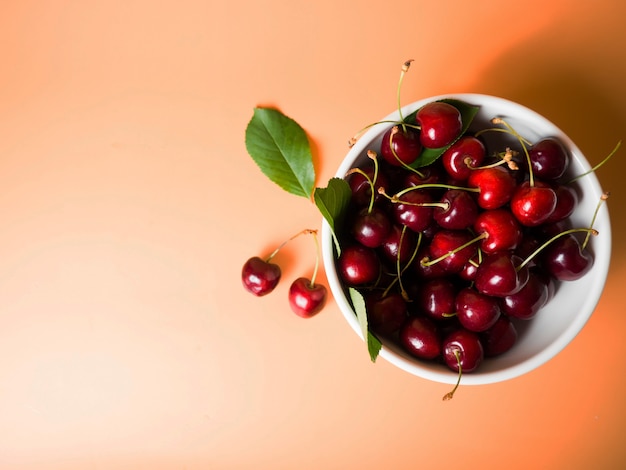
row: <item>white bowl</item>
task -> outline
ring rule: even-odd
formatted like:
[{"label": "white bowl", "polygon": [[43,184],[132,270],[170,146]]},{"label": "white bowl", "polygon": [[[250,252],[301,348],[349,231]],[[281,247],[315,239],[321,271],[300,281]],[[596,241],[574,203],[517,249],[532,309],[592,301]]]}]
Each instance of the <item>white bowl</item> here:
[{"label": "white bowl", "polygon": [[[585,325],[595,309],[603,290],[608,272],[611,252],[611,231],[608,211],[605,203],[600,209],[594,225],[600,235],[591,238],[588,248],[592,250],[595,259],[591,271],[577,281],[562,282],[553,298],[532,320],[517,323],[519,336],[518,341],[512,349],[498,357],[486,359],[475,372],[464,374],[461,384],[474,385],[502,382],[530,372],[553,358],[573,340]],[[413,103],[402,108],[402,113],[405,117],[428,102],[447,98],[460,100],[481,107],[473,122],[478,124],[485,123],[497,116],[505,118],[521,135],[533,141],[550,136],[559,138],[569,151],[572,158],[569,172],[575,176],[587,171],[592,167],[572,140],[554,124],[537,113],[519,104],[501,98],[478,94],[452,94],[430,97]],[[397,345],[384,341],[379,357],[412,374],[436,382],[452,384],[457,381],[457,374],[441,364],[414,359]],[[332,237],[328,224],[324,220],[322,230],[322,252],[327,277],[331,291],[344,317],[355,332],[363,339],[358,321],[335,268],[336,259]],[[587,227],[603,191],[595,174],[592,173],[579,180],[582,196],[576,209],[571,217],[573,226]],[[348,170],[359,164],[369,148],[379,148],[382,135],[392,124],[377,124],[368,130],[349,151],[336,172],[336,176],[343,178]],[[400,115],[396,110],[381,121],[397,121]],[[363,360],[370,361],[365,344],[363,350]]]}]

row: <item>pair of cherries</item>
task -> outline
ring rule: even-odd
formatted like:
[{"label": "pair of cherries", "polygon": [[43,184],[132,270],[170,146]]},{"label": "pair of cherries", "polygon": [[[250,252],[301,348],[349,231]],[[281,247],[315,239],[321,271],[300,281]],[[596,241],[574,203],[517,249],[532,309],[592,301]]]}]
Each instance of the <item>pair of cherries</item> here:
[{"label": "pair of cherries", "polygon": [[[552,297],[557,283],[580,278],[592,268],[593,257],[586,247],[592,228],[571,228],[569,220],[580,198],[577,185],[564,181],[571,159],[561,142],[554,138],[546,138],[530,144],[500,119],[492,121],[505,127],[487,128],[460,136],[462,125],[460,111],[448,102],[432,102],[419,109],[412,121],[399,122],[384,134],[379,149],[369,151],[366,163],[352,169],[346,177],[352,192],[351,207],[340,234],[342,250],[337,262],[338,272],[345,285],[359,290],[365,298],[369,325],[373,333],[399,343],[409,354],[421,359],[442,361],[453,371],[470,372],[477,369],[485,358],[501,354],[512,348],[517,339],[516,321],[531,320]],[[483,135],[493,130],[504,131],[511,139],[504,148],[489,149]],[[447,148],[440,157],[428,166],[413,168],[423,149]]]}]

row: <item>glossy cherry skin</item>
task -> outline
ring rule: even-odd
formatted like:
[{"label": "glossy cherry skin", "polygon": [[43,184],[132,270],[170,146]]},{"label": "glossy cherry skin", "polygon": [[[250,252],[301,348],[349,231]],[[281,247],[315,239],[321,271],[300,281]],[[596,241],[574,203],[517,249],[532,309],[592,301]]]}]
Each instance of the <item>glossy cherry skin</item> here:
[{"label": "glossy cherry skin", "polygon": [[497,297],[504,297],[516,293],[525,285],[528,280],[529,275],[527,267],[518,269],[522,262],[521,258],[508,252],[498,252],[487,255],[480,264],[477,270],[474,282],[477,290],[484,294]]},{"label": "glossy cherry skin", "polygon": [[555,191],[548,185],[539,181],[535,181],[535,185],[531,186],[529,182],[525,181],[517,187],[510,201],[510,207],[511,211],[522,225],[530,227],[534,227],[545,223],[554,211],[557,205],[557,196]]},{"label": "glossy cherry skin", "polygon": [[440,265],[443,271],[448,274],[452,274],[460,272],[468,261],[476,254],[477,248],[475,243],[471,244],[457,251],[457,249],[471,241],[473,237],[469,231],[451,230],[446,230],[442,229],[435,234],[430,243],[429,248],[429,257],[432,261],[444,256],[446,257],[435,263]]},{"label": "glossy cherry skin", "polygon": [[501,315],[492,327],[480,334],[481,341],[483,346],[485,357],[492,357],[500,355],[508,351],[516,344],[518,337],[517,329],[514,323],[505,315]]},{"label": "glossy cherry skin", "polygon": [[406,265],[411,258],[416,248],[416,234],[407,227],[393,223],[389,234],[382,244],[380,250],[384,259],[394,266],[399,262],[401,266]]},{"label": "glossy cherry skin", "polygon": [[357,244],[344,247],[337,261],[339,274],[346,285],[354,287],[372,284],[377,281],[381,273],[381,264],[377,254],[373,249]]},{"label": "glossy cherry skin", "polygon": [[418,110],[416,114],[416,121],[421,128],[420,135],[420,140],[423,147],[430,148],[442,148],[452,143],[461,133],[463,124],[460,111],[455,107],[448,103],[442,102],[430,102]]},{"label": "glossy cherry skin", "polygon": [[578,194],[573,186],[565,184],[562,184],[553,186],[556,196],[557,202],[554,210],[544,223],[547,224],[567,219],[574,211],[579,202]]},{"label": "glossy cherry skin", "polygon": [[266,295],[274,290],[281,277],[281,270],[278,265],[264,260],[259,257],[252,257],[245,262],[242,271],[242,282],[245,289],[249,292],[259,297]]},{"label": "glossy cherry skin", "polygon": [[377,201],[384,197],[378,192],[379,188],[389,188],[389,179],[385,172],[379,170],[376,176],[376,181],[374,181],[375,171],[373,165],[369,165],[359,169],[361,169],[365,175],[358,172],[351,172],[346,178],[352,193],[351,197],[354,204],[359,207],[369,206],[372,198],[372,186],[369,181],[373,182],[375,191],[374,200]]},{"label": "glossy cherry skin", "polygon": [[483,294],[470,287],[467,287],[460,290],[456,297],[455,302],[457,317],[462,326],[471,331],[478,332],[484,331],[493,326],[502,313],[497,298]]},{"label": "glossy cherry skin", "polygon": [[478,138],[468,135],[460,138],[449,147],[441,156],[441,161],[445,170],[454,181],[463,182],[468,179],[473,167],[479,167],[485,159],[486,149],[483,143]]},{"label": "glossy cherry skin", "polygon": [[496,209],[503,206],[509,202],[517,185],[515,178],[508,169],[501,165],[496,167],[475,169],[470,174],[467,181],[468,187],[480,189],[477,199],[478,206],[485,209]]},{"label": "glossy cherry skin", "polygon": [[312,284],[310,280],[303,277],[299,277],[291,284],[288,297],[291,308],[297,315],[303,318],[309,318],[315,315],[321,311],[325,305],[327,297],[327,290],[325,286],[321,284]]},{"label": "glossy cherry skin", "polygon": [[389,129],[383,136],[381,143],[381,155],[385,161],[392,165],[397,166],[409,165],[415,161],[419,156],[422,149],[419,132],[409,127],[399,125]]},{"label": "glossy cherry skin", "polygon": [[458,289],[454,283],[448,278],[443,277],[430,280],[421,286],[417,295],[415,302],[418,311],[436,320],[445,320],[455,313],[456,309],[455,301]]},{"label": "glossy cherry skin", "polygon": [[531,320],[547,302],[549,298],[549,289],[547,284],[537,275],[530,271],[527,283],[516,293],[503,297],[501,303],[502,312],[510,317],[525,320]]},{"label": "glossy cherry skin", "polygon": [[468,373],[477,369],[483,361],[484,357],[484,350],[478,334],[465,329],[457,329],[447,335],[443,341],[443,357],[446,364],[451,370],[458,372],[460,364],[463,373]]},{"label": "glossy cherry skin", "polygon": [[373,207],[371,211],[366,207],[358,211],[352,226],[352,235],[358,242],[367,247],[376,248],[382,245],[391,231],[392,224],[386,212],[379,208]]},{"label": "glossy cherry skin", "polygon": [[556,180],[562,177],[569,165],[569,156],[562,143],[555,138],[545,138],[535,143],[529,150],[529,155],[531,162],[534,175],[545,180]]},{"label": "glossy cherry skin", "polygon": [[393,333],[399,329],[405,321],[407,317],[407,303],[399,292],[392,292],[385,295],[382,292],[376,291],[365,298],[368,323],[374,332],[385,336]]},{"label": "glossy cherry skin", "polygon": [[432,220],[432,207],[426,206],[421,206],[418,204],[431,203],[432,199],[429,193],[423,190],[412,190],[407,192],[400,197],[400,202],[393,203],[392,208],[395,221],[400,224],[405,225],[415,232],[421,232],[429,226]]},{"label": "glossy cherry skin", "polygon": [[550,243],[543,253],[542,260],[542,266],[556,279],[562,281],[571,281],[579,279],[587,273],[592,268],[594,260],[592,254],[587,250],[582,250],[581,244],[573,234],[567,234]]},{"label": "glossy cherry skin", "polygon": [[414,316],[409,318],[401,328],[399,334],[399,341],[403,348],[412,355],[421,359],[434,359],[441,355],[441,341],[440,334],[434,322],[428,318],[423,316]]},{"label": "glossy cherry skin", "polygon": [[457,230],[465,229],[471,226],[478,215],[478,207],[472,194],[468,191],[457,189],[449,189],[444,194],[439,201],[448,207],[433,207],[433,217],[439,226],[446,229]]},{"label": "glossy cherry skin", "polygon": [[523,236],[521,226],[509,210],[501,208],[502,209],[487,210],[480,213],[473,224],[474,230],[477,234],[485,234],[488,236],[481,240],[481,249],[487,253],[492,253],[500,251],[514,250],[522,240]]}]

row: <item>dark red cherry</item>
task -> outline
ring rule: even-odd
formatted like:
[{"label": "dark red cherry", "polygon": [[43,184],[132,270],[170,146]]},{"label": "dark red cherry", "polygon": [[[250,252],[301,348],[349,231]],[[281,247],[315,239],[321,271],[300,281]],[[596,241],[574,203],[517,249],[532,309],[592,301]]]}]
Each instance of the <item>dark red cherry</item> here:
[{"label": "dark red cherry", "polygon": [[374,332],[383,335],[390,335],[399,329],[404,322],[407,316],[407,303],[399,292],[393,292],[383,295],[382,291],[376,291],[366,296],[366,307],[368,323]]},{"label": "dark red cherry", "polygon": [[382,245],[388,236],[391,230],[391,223],[386,212],[374,206],[370,211],[366,206],[357,213],[352,226],[352,235],[358,242],[367,247],[376,248]]},{"label": "dark red cherry", "polygon": [[477,270],[474,282],[475,287],[479,292],[491,296],[502,297],[516,293],[525,285],[528,280],[529,275],[527,267],[517,268],[522,264],[522,259],[515,255],[508,252],[497,252],[484,257]]},{"label": "dark red cherry", "polygon": [[459,189],[448,189],[439,201],[444,207],[433,207],[433,217],[439,226],[446,229],[457,230],[465,229],[471,226],[474,222],[478,214],[478,207],[473,196],[470,192]]},{"label": "dark red cherry", "polygon": [[302,318],[309,318],[315,315],[321,311],[326,303],[327,295],[327,290],[325,286],[321,284],[315,284],[305,277],[297,278],[291,285],[288,296],[289,301],[292,311]]},{"label": "dark red cherry", "polygon": [[508,203],[511,199],[517,184],[515,178],[507,168],[500,165],[495,167],[475,169],[470,174],[467,181],[468,187],[480,189],[477,199],[478,206],[485,209],[496,209]]},{"label": "dark red cherry", "polygon": [[398,223],[406,226],[415,232],[421,232],[429,226],[432,220],[432,207],[420,205],[426,203],[432,203],[432,198],[429,193],[423,190],[412,190],[407,192],[400,197],[400,202],[393,203],[392,208],[395,220]]},{"label": "dark red cherry", "polygon": [[509,210],[501,208],[502,209],[487,210],[480,213],[477,217],[474,224],[474,229],[477,234],[486,234],[486,238],[481,240],[481,249],[487,253],[492,253],[499,251],[514,250],[522,240],[523,234],[519,223]]},{"label": "dark red cherry", "polygon": [[273,291],[280,279],[281,275],[281,270],[278,265],[264,260],[259,257],[252,257],[245,262],[242,269],[242,282],[245,289],[249,292],[259,297],[267,294]]},{"label": "dark red cherry", "polygon": [[501,315],[493,326],[480,334],[481,340],[483,345],[485,357],[495,357],[508,351],[516,344],[518,337],[518,333],[515,324],[505,315]]},{"label": "dark red cherry", "polygon": [[434,322],[428,318],[423,316],[410,317],[401,328],[399,334],[399,341],[403,348],[412,355],[421,359],[434,359],[441,355],[441,343],[440,334]]},{"label": "dark red cherry", "polygon": [[544,138],[533,145],[529,150],[529,156],[531,161],[533,172],[535,176],[545,180],[556,180],[563,176],[569,165],[569,156],[562,143],[557,138]]},{"label": "dark red cherry", "polygon": [[467,135],[460,138],[449,147],[441,156],[441,161],[446,171],[453,180],[460,182],[466,181],[469,177],[473,167],[479,167],[485,158],[486,152],[484,144],[477,138],[473,136]]},{"label": "dark red cherry", "polygon": [[374,182],[375,171],[373,165],[369,165],[359,169],[361,169],[365,175],[359,172],[351,172],[346,178],[352,193],[352,200],[358,207],[369,206],[372,198],[372,186],[369,181],[373,182],[375,191],[374,198],[376,202],[384,197],[378,193],[379,188],[389,188],[389,180],[385,172],[379,170],[376,175],[376,179]]},{"label": "dark red cherry", "polygon": [[547,224],[567,219],[574,211],[578,203],[578,194],[573,186],[564,184],[560,184],[553,187],[557,198],[557,202],[554,210],[544,223]]},{"label": "dark red cherry", "polygon": [[420,140],[423,147],[430,148],[442,148],[452,143],[461,133],[463,124],[460,111],[448,102],[429,102],[417,111],[415,118],[421,129],[420,134]]},{"label": "dark red cherry", "polygon": [[379,278],[381,271],[381,263],[374,249],[357,244],[344,247],[338,259],[338,270],[341,277],[346,284],[353,287],[372,284]]},{"label": "dark red cherry", "polygon": [[527,282],[518,292],[509,295],[502,298],[501,307],[504,313],[510,317],[525,320],[531,320],[547,302],[549,298],[549,292],[548,285],[537,275],[531,270],[529,273],[529,278]]},{"label": "dark red cherry", "polygon": [[536,181],[532,187],[529,182],[525,181],[518,186],[515,191],[510,202],[510,207],[511,211],[522,225],[530,227],[534,227],[545,223],[555,210],[557,203],[557,196],[554,190],[548,184]]},{"label": "dark red cherry", "polygon": [[484,357],[484,350],[478,334],[465,329],[458,329],[448,334],[443,341],[443,357],[446,364],[451,370],[459,372],[459,365],[463,373],[468,373],[477,369],[483,361]]},{"label": "dark red cherry", "polygon": [[399,262],[401,266],[406,265],[413,255],[415,251],[417,242],[415,233],[407,227],[402,226],[397,224],[393,224],[389,234],[380,247],[385,259],[390,263],[394,265]]},{"label": "dark red cherry", "polygon": [[591,253],[587,250],[583,250],[579,241],[572,233],[561,237],[550,243],[543,253],[542,258],[542,266],[556,279],[562,281],[572,281],[580,278],[588,272],[592,268],[594,259]]},{"label": "dark red cherry", "polygon": [[458,273],[462,270],[467,262],[476,254],[477,248],[475,243],[467,244],[474,239],[470,231],[450,230],[442,229],[434,235],[429,245],[429,259],[433,262],[438,259],[440,260],[435,263],[440,265],[444,272],[448,274]]},{"label": "dark red cherry", "polygon": [[478,332],[484,331],[493,326],[502,313],[497,298],[483,294],[470,287],[467,287],[460,290],[456,298],[455,302],[457,317],[462,326],[471,331]]},{"label": "dark red cherry", "polygon": [[415,302],[418,311],[436,320],[443,320],[448,318],[455,313],[455,301],[458,289],[454,283],[448,278],[443,277],[430,280],[422,285],[418,292]]},{"label": "dark red cherry", "polygon": [[399,125],[391,128],[383,135],[381,146],[381,154],[385,161],[392,165],[397,166],[410,165],[419,157],[422,147],[420,140],[419,132],[409,127]]}]

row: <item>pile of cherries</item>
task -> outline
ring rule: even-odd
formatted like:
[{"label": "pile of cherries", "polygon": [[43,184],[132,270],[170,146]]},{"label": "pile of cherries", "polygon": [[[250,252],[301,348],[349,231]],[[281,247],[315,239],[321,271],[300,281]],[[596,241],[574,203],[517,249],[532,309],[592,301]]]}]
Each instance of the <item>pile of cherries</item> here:
[{"label": "pile of cherries", "polygon": [[[594,260],[587,246],[589,236],[596,233],[592,227],[572,228],[569,218],[579,201],[578,186],[565,180],[571,157],[557,138],[545,138],[532,143],[522,137],[503,119],[494,119],[491,126],[464,132],[461,111],[450,100],[429,103],[385,133],[379,148],[372,148],[345,177],[351,189],[350,207],[338,233],[342,249],[337,261],[337,270],[345,286],[357,289],[364,296],[370,330],[377,336],[396,342],[409,354],[420,359],[442,362],[454,371],[466,373],[476,370],[485,358],[500,355],[513,347],[518,337],[517,324],[532,319],[552,297],[558,282],[578,279],[590,270]],[[423,149],[444,149],[440,157],[427,166],[416,165]],[[506,142],[505,148],[488,148],[493,145],[487,135],[499,134],[498,146]]]}]

